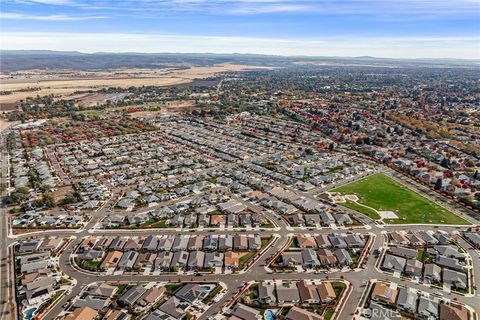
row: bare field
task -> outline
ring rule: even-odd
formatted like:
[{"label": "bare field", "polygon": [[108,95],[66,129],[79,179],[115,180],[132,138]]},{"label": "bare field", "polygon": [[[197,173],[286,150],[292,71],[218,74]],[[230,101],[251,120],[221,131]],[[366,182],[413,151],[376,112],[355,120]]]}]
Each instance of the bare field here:
[{"label": "bare field", "polygon": [[[108,87],[122,87],[151,85],[158,86],[167,86],[186,83],[192,80],[179,78],[168,77],[164,78],[142,78],[108,79],[93,79],[71,80],[51,80],[32,83],[25,83],[1,84],[1,90],[14,92],[12,94],[0,96],[0,104],[13,102],[30,97],[38,95],[47,95],[51,94],[58,96],[66,97],[77,91],[93,90]],[[22,91],[28,88],[39,88],[31,91]]]},{"label": "bare field", "polygon": [[[193,100],[178,100],[174,101],[170,101],[163,105],[160,110],[156,111],[141,111],[135,112],[130,114],[130,117],[135,118],[142,117],[146,118],[150,117],[154,117],[160,114],[167,115],[175,114],[194,110],[196,108]],[[135,107],[136,106],[131,106],[128,108]],[[123,109],[128,109],[127,107]],[[141,107],[143,106],[138,106]]]},{"label": "bare field", "polygon": [[180,112],[191,111],[195,108],[194,101],[189,100],[187,101],[172,101],[168,102],[164,109],[162,111],[167,114],[174,114]]},{"label": "bare field", "polygon": [[78,101],[79,101],[79,105],[88,106],[92,106],[97,104],[98,103],[102,103],[107,101],[108,100],[114,100],[119,97],[123,97],[126,95],[122,93],[109,93],[111,94],[94,92],[92,93],[72,94],[67,96],[70,99],[74,99]]},{"label": "bare field", "polygon": [[[175,100],[173,101],[169,101],[164,104],[150,103],[147,105],[131,105],[124,107],[115,107],[107,108],[100,110],[88,110],[78,111],[78,113],[87,115],[100,116],[105,116],[111,113],[128,112],[131,118],[145,118],[154,117],[158,115],[168,115],[180,113],[194,110],[196,107],[193,100]],[[150,107],[158,107],[158,110],[149,110]],[[138,109],[138,111],[130,112],[128,111],[134,109]]]},{"label": "bare field", "polygon": [[11,123],[2,118],[0,118],[0,132],[1,132],[7,128],[10,124]]},{"label": "bare field", "polygon": [[68,186],[63,186],[57,187],[57,188],[53,194],[55,202],[58,203],[62,201],[67,195],[74,191],[73,187],[70,185],[66,185]]},{"label": "bare field", "polygon": [[191,67],[187,69],[175,69],[171,68],[157,69],[116,69],[108,72],[104,71],[94,72],[72,71],[68,73],[64,70],[54,71],[56,70],[45,71],[33,70],[25,72],[19,72],[8,74],[3,74],[0,78],[0,90],[5,91],[10,91],[13,93],[6,95],[0,95],[0,104],[12,103],[31,96],[52,94],[59,97],[69,97],[76,91],[94,90],[107,87],[122,87],[152,85],[153,86],[169,86],[189,83],[196,79],[202,79],[210,77],[223,72],[249,70],[259,68],[251,66],[230,64],[221,64],[207,67]]}]

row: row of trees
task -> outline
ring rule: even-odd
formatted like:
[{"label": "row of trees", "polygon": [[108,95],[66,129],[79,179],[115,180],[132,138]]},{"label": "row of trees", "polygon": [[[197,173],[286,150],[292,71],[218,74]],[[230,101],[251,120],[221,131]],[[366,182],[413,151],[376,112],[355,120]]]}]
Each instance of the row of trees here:
[{"label": "row of trees", "polygon": [[[25,187],[18,188],[6,198],[7,205],[19,205],[23,203],[28,199],[29,189]],[[53,196],[50,192],[46,191],[41,194],[41,197],[36,199],[32,202],[32,206],[37,208],[40,207],[52,208],[56,206],[56,203]]]}]

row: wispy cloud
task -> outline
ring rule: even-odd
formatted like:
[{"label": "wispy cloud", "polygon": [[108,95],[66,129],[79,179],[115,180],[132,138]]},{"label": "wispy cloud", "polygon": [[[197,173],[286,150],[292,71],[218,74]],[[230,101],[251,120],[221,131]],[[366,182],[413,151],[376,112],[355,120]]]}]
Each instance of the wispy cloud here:
[{"label": "wispy cloud", "polygon": [[10,20],[26,20],[49,21],[75,21],[95,19],[100,19],[107,18],[104,16],[95,16],[73,15],[56,14],[50,15],[33,15],[20,13],[6,12],[2,12],[0,15],[0,19],[5,20],[9,19]]},{"label": "wispy cloud", "polygon": [[263,14],[267,13],[296,12],[307,12],[308,9],[314,9],[306,5],[268,3],[267,4],[263,3],[261,4],[256,3],[252,4],[244,5],[231,9],[229,13],[248,14]]},{"label": "wispy cloud", "polygon": [[124,0],[120,6],[133,6],[137,8],[149,8],[156,9],[169,8],[169,10],[215,13],[219,12],[233,14],[265,14],[282,12],[301,13],[308,13],[312,14],[319,13],[341,15],[398,15],[435,14],[478,13],[480,2],[477,0],[207,0],[165,0],[161,1],[141,0]]},{"label": "wispy cloud", "polygon": [[28,4],[36,4],[55,5],[70,5],[74,4],[74,2],[70,0],[16,0],[17,3]]},{"label": "wispy cloud", "polygon": [[[2,36],[0,40],[6,49],[49,49],[54,50],[103,51],[182,52],[255,53],[295,55],[366,55],[392,57],[443,57],[480,58],[478,30],[480,26],[479,17],[480,0],[94,0],[1,0]],[[91,20],[87,23],[61,23],[76,20]],[[41,33],[24,32],[33,30],[46,31]],[[103,23],[104,17],[109,23]],[[65,30],[57,34],[56,30]]]},{"label": "wispy cloud", "polygon": [[105,0],[101,1],[79,0],[3,0],[7,2],[26,3],[40,5],[60,5],[81,8],[92,8],[112,10],[124,10],[133,9],[149,11],[167,10],[175,12],[197,12],[219,14],[253,14],[288,13],[319,13],[341,15],[422,15],[426,14],[449,15],[462,13],[467,14],[478,14],[480,7],[480,0]]}]

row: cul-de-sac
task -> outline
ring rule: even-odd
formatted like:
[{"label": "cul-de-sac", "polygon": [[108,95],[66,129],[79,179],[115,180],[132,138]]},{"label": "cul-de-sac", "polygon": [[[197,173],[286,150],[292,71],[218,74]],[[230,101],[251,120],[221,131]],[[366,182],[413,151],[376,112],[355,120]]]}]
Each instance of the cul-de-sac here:
[{"label": "cul-de-sac", "polygon": [[[242,320],[430,319],[449,320],[478,320],[480,273],[480,169],[478,72],[474,67],[410,65],[392,61],[388,67],[340,61],[335,66],[279,61],[266,57],[230,62],[208,56],[201,66],[195,60],[186,65],[147,69],[107,71],[120,77],[125,84],[98,86],[95,81],[108,81],[103,72],[57,69],[27,71],[16,69],[6,73],[1,99],[7,108],[2,114],[1,164],[2,213],[0,223],[1,319],[129,320],[221,319]],[[124,77],[146,82],[164,73],[183,79],[178,83],[130,85]],[[68,87],[67,82],[78,83],[79,78],[93,83],[86,87]]]}]

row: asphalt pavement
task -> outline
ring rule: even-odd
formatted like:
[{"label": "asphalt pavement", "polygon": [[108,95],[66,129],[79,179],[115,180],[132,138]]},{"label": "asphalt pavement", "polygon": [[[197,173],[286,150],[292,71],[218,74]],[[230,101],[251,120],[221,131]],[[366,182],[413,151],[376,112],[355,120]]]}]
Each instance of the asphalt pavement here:
[{"label": "asphalt pavement", "polygon": [[[66,275],[76,280],[76,285],[44,316],[46,320],[55,319],[63,310],[63,305],[68,301],[74,299],[85,286],[98,281],[119,282],[178,281],[186,282],[193,281],[222,282],[227,286],[227,290],[222,299],[211,306],[200,319],[206,319],[218,312],[238,293],[240,287],[245,283],[252,280],[259,281],[263,280],[338,279],[342,278],[351,283],[352,290],[338,319],[352,319],[366,284],[371,279],[381,279],[404,284],[423,291],[432,293],[443,294],[441,290],[433,289],[421,284],[408,283],[375,269],[376,258],[371,253],[376,249],[381,248],[384,244],[384,232],[395,230],[413,231],[418,230],[436,230],[434,226],[419,225],[405,226],[399,225],[382,227],[357,212],[346,209],[360,220],[368,223],[368,228],[341,229],[321,228],[312,230],[304,229],[298,229],[292,230],[283,219],[269,211],[265,213],[268,218],[276,223],[276,228],[258,231],[254,230],[216,230],[214,234],[258,233],[262,235],[274,235],[279,237],[246,271],[233,274],[205,274],[199,277],[188,275],[167,274],[153,275],[134,274],[128,275],[118,275],[92,274],[78,270],[71,261],[71,254],[83,237],[91,235],[100,236],[139,236],[173,234],[211,234],[210,230],[174,230],[154,229],[132,230],[119,229],[111,230],[92,229],[108,212],[120,190],[114,188],[111,197],[101,209],[92,213],[92,218],[82,230],[56,230],[25,234],[7,238],[8,233],[6,219],[3,209],[0,221],[0,259],[2,263],[0,270],[0,292],[2,297],[0,303],[2,318],[9,315],[7,309],[9,281],[5,260],[8,254],[6,245],[29,238],[38,238],[50,235],[73,238],[60,255],[59,260],[59,269]],[[315,273],[269,273],[265,267],[266,261],[289,243],[291,234],[320,234],[333,232],[344,233],[375,234],[374,242],[366,260],[364,268],[347,272]],[[480,259],[478,252],[469,250],[475,271],[474,275],[476,284],[480,284]],[[468,304],[473,307],[479,312],[479,296],[470,297],[456,296],[458,301]],[[237,198],[253,211],[265,210],[245,200]],[[460,230],[454,226],[440,226],[440,229],[450,232]],[[305,197],[315,199],[314,193],[306,192]],[[460,245],[469,246],[461,240]],[[60,178],[66,183],[66,177]],[[317,188],[315,192],[323,190]]]}]

